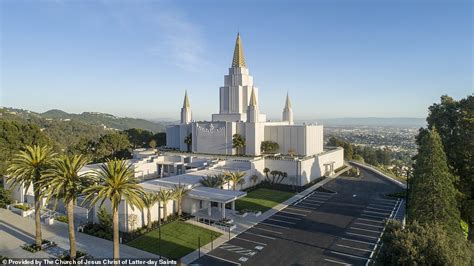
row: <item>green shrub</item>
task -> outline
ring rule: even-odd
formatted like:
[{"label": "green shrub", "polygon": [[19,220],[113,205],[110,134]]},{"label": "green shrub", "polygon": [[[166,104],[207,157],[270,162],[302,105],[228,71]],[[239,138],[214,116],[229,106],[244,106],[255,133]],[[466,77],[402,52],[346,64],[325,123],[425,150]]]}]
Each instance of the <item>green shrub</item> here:
[{"label": "green shrub", "polygon": [[98,216],[100,226],[105,230],[112,230],[112,215],[106,212],[105,208],[101,207],[98,212],[97,214]]},{"label": "green shrub", "polygon": [[63,215],[58,215],[60,216],[56,216],[55,219],[60,222],[67,223],[68,223],[68,219],[67,216]]},{"label": "green shrub", "polygon": [[6,208],[6,206],[12,203],[11,196],[11,191],[6,189],[2,187],[0,189],[0,208]]},{"label": "green shrub", "polygon": [[28,205],[22,204],[16,204],[12,207],[25,211],[27,211],[31,209]]}]

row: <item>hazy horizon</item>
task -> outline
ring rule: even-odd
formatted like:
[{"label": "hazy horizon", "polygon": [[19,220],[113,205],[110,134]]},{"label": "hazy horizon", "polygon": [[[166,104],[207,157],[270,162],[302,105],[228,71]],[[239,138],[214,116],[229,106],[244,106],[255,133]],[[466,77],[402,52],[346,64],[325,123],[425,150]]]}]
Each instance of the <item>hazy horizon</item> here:
[{"label": "hazy horizon", "polygon": [[0,105],[43,112],[53,108],[72,113],[92,111],[149,119],[179,117],[184,91],[188,91],[194,118],[209,120],[219,109],[219,89],[230,66],[237,30],[241,33],[247,64],[259,91],[260,110],[271,118],[280,118],[286,93],[290,94],[296,120],[354,117],[426,117],[429,105],[439,101],[440,95],[447,94],[457,99],[465,97],[473,92],[472,61],[472,3],[465,1],[442,2],[408,1],[373,2],[369,1],[329,1],[265,2],[230,1],[223,3],[211,1],[189,2],[159,1],[139,2],[76,1],[1,1],[1,74]]}]

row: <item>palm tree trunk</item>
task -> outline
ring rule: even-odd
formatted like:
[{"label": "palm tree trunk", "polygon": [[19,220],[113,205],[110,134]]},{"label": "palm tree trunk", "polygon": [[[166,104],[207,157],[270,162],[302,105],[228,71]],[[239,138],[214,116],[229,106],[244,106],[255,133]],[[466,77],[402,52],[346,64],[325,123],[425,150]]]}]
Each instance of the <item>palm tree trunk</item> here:
[{"label": "palm tree trunk", "polygon": [[119,258],[119,218],[118,209],[114,209],[113,212],[113,252],[114,260],[118,260]]},{"label": "palm tree trunk", "polygon": [[178,216],[181,216],[182,214],[182,207],[181,209],[182,205],[181,207],[182,201],[181,199],[178,199],[177,204],[178,202]]},{"label": "palm tree trunk", "polygon": [[74,220],[74,212],[73,214],[74,208],[74,204],[73,200],[70,200],[67,204],[67,208],[68,228],[69,235],[70,253],[70,259],[73,260],[76,258],[76,241],[75,237]]},{"label": "palm tree trunk", "polygon": [[166,222],[167,220],[167,202],[164,202],[163,207],[163,221]]},{"label": "palm tree trunk", "polygon": [[150,208],[147,208],[147,215],[148,225],[147,223],[148,229],[150,229],[152,228],[151,216],[151,213]]},{"label": "palm tree trunk", "polygon": [[33,187],[34,191],[34,195],[35,213],[35,225],[36,229],[35,236],[35,240],[36,248],[41,251],[42,240],[41,221],[41,200],[39,191],[36,191],[36,187],[35,186]]}]

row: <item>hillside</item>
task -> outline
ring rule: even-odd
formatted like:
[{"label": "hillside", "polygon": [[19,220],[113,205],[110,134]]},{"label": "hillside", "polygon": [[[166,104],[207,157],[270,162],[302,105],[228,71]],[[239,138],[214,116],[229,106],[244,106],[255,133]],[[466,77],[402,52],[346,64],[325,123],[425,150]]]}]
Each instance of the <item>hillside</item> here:
[{"label": "hillside", "polygon": [[110,114],[94,112],[84,112],[80,114],[74,114],[65,112],[61,110],[55,109],[50,110],[43,113],[38,113],[22,109],[8,108],[1,108],[2,112],[11,116],[16,115],[24,119],[28,119],[39,120],[45,119],[49,121],[54,120],[65,121],[72,120],[70,121],[80,122],[88,125],[101,127],[105,129],[113,129],[124,130],[132,128],[138,128],[150,131],[155,133],[165,131],[165,126],[163,123],[153,122],[147,120],[135,118],[121,118]]}]

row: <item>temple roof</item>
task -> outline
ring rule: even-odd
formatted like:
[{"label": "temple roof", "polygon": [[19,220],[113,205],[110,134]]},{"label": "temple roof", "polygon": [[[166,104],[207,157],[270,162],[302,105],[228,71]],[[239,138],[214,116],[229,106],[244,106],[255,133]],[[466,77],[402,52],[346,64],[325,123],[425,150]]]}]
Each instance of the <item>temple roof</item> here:
[{"label": "temple roof", "polygon": [[232,67],[246,67],[245,59],[243,51],[243,47],[241,42],[240,33],[238,33],[235,45],[233,59],[232,63]]},{"label": "temple roof", "polygon": [[190,108],[189,97],[188,99],[187,91],[185,91],[185,95],[183,103],[183,108]]}]

